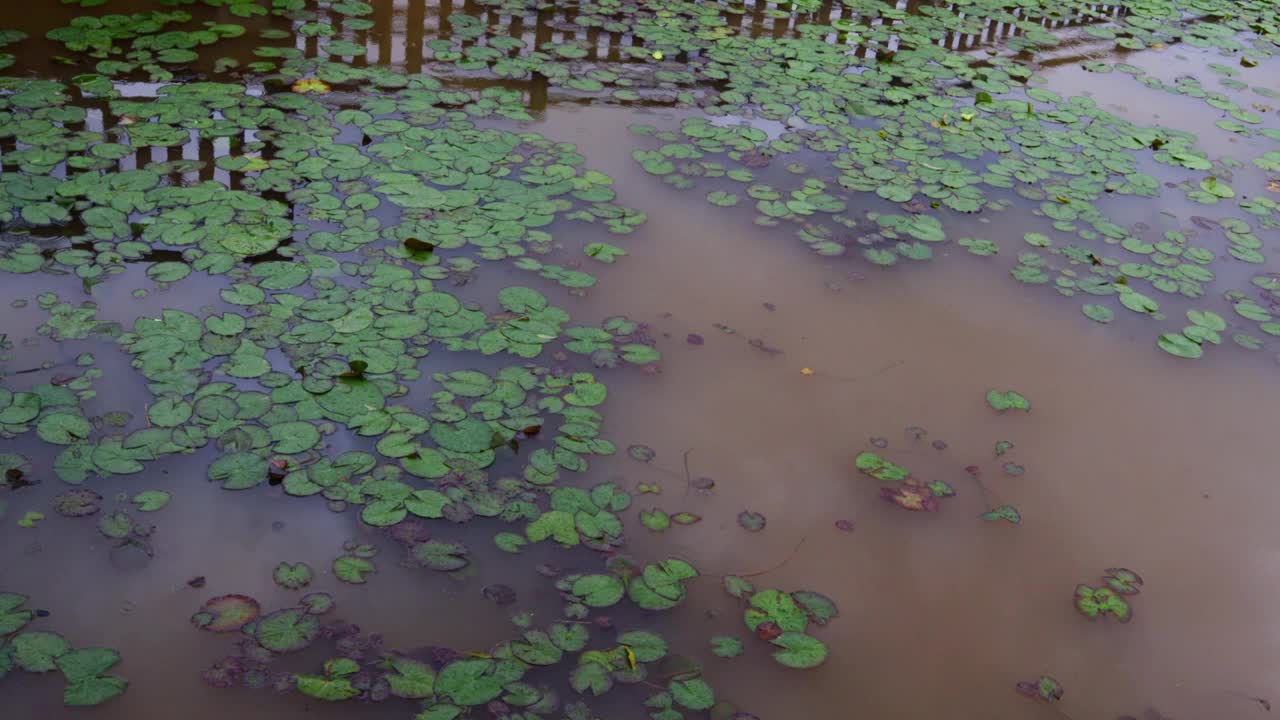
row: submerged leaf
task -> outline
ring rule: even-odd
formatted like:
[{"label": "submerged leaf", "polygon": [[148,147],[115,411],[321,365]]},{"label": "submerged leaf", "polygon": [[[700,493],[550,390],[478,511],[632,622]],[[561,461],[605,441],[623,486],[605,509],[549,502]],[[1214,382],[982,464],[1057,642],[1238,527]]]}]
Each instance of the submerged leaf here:
[{"label": "submerged leaf", "polygon": [[982,519],[989,521],[1000,520],[1002,519],[1016,525],[1021,523],[1021,517],[1016,508],[1011,505],[1001,505],[983,514]]}]

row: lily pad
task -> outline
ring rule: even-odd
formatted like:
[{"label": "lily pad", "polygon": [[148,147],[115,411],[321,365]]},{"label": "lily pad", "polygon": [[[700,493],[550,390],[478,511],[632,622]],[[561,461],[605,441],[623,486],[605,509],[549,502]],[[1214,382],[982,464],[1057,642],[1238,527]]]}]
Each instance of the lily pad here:
[{"label": "lily pad", "polygon": [[300,609],[291,608],[277,611],[263,617],[255,623],[253,631],[254,636],[262,647],[274,653],[290,653],[299,651],[310,645],[320,635],[320,625],[318,620]]},{"label": "lily pad", "polygon": [[987,403],[994,409],[1001,412],[1012,409],[1027,412],[1030,410],[1030,402],[1022,395],[1015,391],[988,390],[986,397]]},{"label": "lily pad", "polygon": [[224,595],[208,599],[191,619],[197,627],[216,633],[227,633],[239,630],[259,617],[261,610],[259,603],[252,598],[244,595]]},{"label": "lily pad", "polygon": [[309,565],[300,562],[293,564],[282,562],[274,568],[272,577],[275,583],[280,587],[287,590],[296,590],[309,585],[313,577],[313,572]]}]

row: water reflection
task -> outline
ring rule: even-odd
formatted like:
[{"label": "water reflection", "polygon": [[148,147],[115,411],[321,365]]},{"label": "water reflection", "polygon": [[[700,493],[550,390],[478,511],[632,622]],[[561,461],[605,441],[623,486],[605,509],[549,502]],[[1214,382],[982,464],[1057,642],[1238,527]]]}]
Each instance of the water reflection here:
[{"label": "water reflection", "polygon": [[[644,61],[624,52],[645,42],[634,34],[578,25],[579,11],[576,5],[548,6],[517,14],[470,0],[373,0],[372,20],[358,19],[333,11],[329,0],[310,0],[292,22],[278,17],[241,18],[220,7],[213,14],[215,21],[244,24],[249,33],[217,47],[224,56],[251,63],[255,47],[292,47],[308,58],[327,58],[324,44],[344,40],[366,50],[347,59],[355,67],[383,66],[413,73],[427,72],[447,89],[477,92],[494,86],[517,92],[524,107],[537,116],[557,104],[592,105],[603,100],[552,84],[537,71],[522,79],[500,78],[484,71],[460,71],[454,64],[440,61],[432,41],[463,48],[489,47],[499,38],[519,40],[522,46],[500,51],[507,58],[518,58],[545,46],[575,45],[586,51],[581,63],[642,67]],[[718,4],[728,25],[756,37],[795,38],[804,25],[832,24],[852,31],[827,33],[826,42],[849,45],[857,57],[871,57],[900,48],[893,17],[862,15],[846,4],[825,0],[814,12],[799,12],[792,4],[748,0]],[[899,0],[887,4],[893,13],[916,14],[941,8],[963,27],[944,32],[935,44],[964,53],[994,47],[1031,29],[1059,31],[1120,18],[1126,13],[1121,5],[1096,4],[1071,17],[1029,16],[1022,7],[1011,10],[1006,21],[989,20],[967,27],[964,6],[916,0]],[[175,184],[213,180],[234,189],[241,189],[243,175],[217,168],[216,159],[231,155],[239,144],[254,142],[254,131],[209,139],[192,129],[188,143],[166,147],[155,146],[119,158],[118,170],[131,170],[179,160],[191,161],[189,167],[169,175]],[[112,113],[111,103],[68,86],[69,103],[87,110],[83,130],[104,134],[132,119]],[[1086,35],[1067,37],[1041,65],[1069,64],[1098,56],[1097,39]],[[116,85],[123,98],[156,99],[165,82],[123,82]],[[670,107],[675,100],[669,94],[644,94],[624,104],[635,107]],[[259,31],[273,28],[290,32],[287,40],[254,40]],[[700,52],[682,52],[672,59],[675,67],[701,61]],[[0,157],[21,148],[14,137],[0,138]],[[60,22],[38,17],[32,32]],[[149,6],[145,3],[122,6],[117,11],[139,11]],[[249,94],[263,94],[263,86],[250,82]],[[55,167],[54,176],[66,176],[65,165]],[[262,154],[265,160],[273,158],[269,142]],[[1108,52],[1128,52],[1109,43]],[[326,23],[333,34],[315,29]],[[50,16],[65,15],[55,7]],[[653,78],[638,78],[657,86]],[[211,66],[208,56],[199,65]],[[881,42],[862,35],[886,38]]]}]

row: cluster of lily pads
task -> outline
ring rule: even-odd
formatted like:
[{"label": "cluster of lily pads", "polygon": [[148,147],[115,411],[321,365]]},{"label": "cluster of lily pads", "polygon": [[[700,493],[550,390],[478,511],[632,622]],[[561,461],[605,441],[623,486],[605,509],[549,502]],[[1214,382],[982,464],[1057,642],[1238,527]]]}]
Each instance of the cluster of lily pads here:
[{"label": "cluster of lily pads", "polygon": [[[1199,302],[1219,291],[1229,309],[1187,308],[1188,326],[1157,335],[1161,350],[1192,359],[1225,337],[1254,350],[1279,333],[1280,277],[1265,271],[1265,233],[1276,231],[1280,149],[1243,159],[1210,156],[1187,131],[1130,122],[1084,98],[1048,91],[1037,56],[1061,42],[1040,21],[1080,20],[1089,36],[1122,49],[1217,48],[1219,89],[1185,76],[1169,84],[1128,63],[1086,62],[1089,73],[1119,72],[1147,88],[1199,99],[1226,115],[1215,126],[1251,150],[1280,137],[1265,121],[1277,92],[1262,82],[1280,43],[1278,7],[1262,0],[1134,3],[1119,17],[1084,0],[1045,3],[977,0],[907,12],[879,0],[797,1],[759,11],[790,29],[764,37],[742,25],[742,3],[578,1],[563,42],[532,42],[491,29],[483,17],[538,18],[546,5],[534,0],[482,0],[441,20],[441,30],[404,69],[364,63],[375,7],[357,0],[163,0],[164,10],[117,14],[105,0],[63,0],[87,11],[41,37],[0,29],[0,250],[0,272],[41,288],[39,335],[81,352],[58,367],[25,368],[13,340],[0,335],[0,438],[38,440],[42,463],[72,487],[52,502],[60,516],[93,516],[112,543],[150,548],[151,527],[132,514],[162,508],[172,488],[116,498],[136,507],[108,509],[93,483],[143,472],[166,456],[198,455],[221,488],[315,497],[396,539],[413,565],[458,574],[474,562],[466,545],[418,531],[426,523],[485,522],[498,549],[516,555],[535,542],[597,550],[607,562],[554,578],[565,618],[540,629],[517,615],[520,637],[479,655],[441,648],[425,657],[391,651],[350,624],[321,622],[334,598],[315,591],[272,613],[242,594],[211,597],[191,620],[209,632],[239,633],[239,651],[204,673],[212,685],[272,686],[326,700],[406,698],[421,702],[421,720],[450,720],[482,705],[500,717],[593,716],[585,702],[619,685],[658,686],[643,704],[655,720],[724,708],[694,660],[673,656],[651,630],[617,632],[599,611],[625,605],[652,612],[678,607],[699,572],[683,559],[638,563],[621,556],[632,495],[615,483],[576,483],[593,458],[617,451],[603,435],[606,372],[621,365],[652,369],[661,358],[644,324],[619,316],[579,325],[543,291],[587,292],[597,280],[585,267],[627,254],[602,234],[627,235],[645,220],[573,146],[512,124],[533,119],[518,86],[542,84],[565,98],[681,107],[674,127],[631,126],[649,144],[632,155],[643,169],[674,188],[703,187],[712,205],[754,207],[759,225],[790,227],[814,252],[888,266],[934,258],[950,238],[975,257],[1009,253],[1011,242],[976,226],[1028,199],[1045,226],[1016,239],[1015,280],[1092,298],[1083,314],[1104,325],[1122,308],[1158,322],[1178,297]],[[124,691],[112,650],[74,650],[52,633],[18,632],[30,617],[17,595],[0,595],[0,665],[67,675],[67,704],[96,704]],[[828,651],[809,631],[836,616],[835,603],[815,592],[756,589],[746,577],[724,577],[748,627],[786,667],[815,668]],[[882,496],[907,510],[934,510],[956,490],[946,482],[923,483],[880,453],[862,452],[855,467],[885,484]],[[1142,584],[1118,570],[1076,594],[1080,612],[1129,617],[1124,589]],[[1164,232],[1119,220],[1142,199],[1193,203],[1220,216],[1178,215]],[[123,286],[137,299],[196,297],[195,307],[144,311],[64,298]],[[143,402],[127,411],[103,407],[93,383],[128,362]],[[331,567],[339,581],[361,585],[376,571],[374,544],[349,542]],[[1004,22],[1022,33],[979,53],[952,52],[940,42]],[[325,639],[337,653],[313,674],[272,670],[270,662]],[[37,471],[25,454],[0,453],[6,492],[22,493]],[[636,518],[651,531],[699,521],[697,514],[646,508]],[[273,578],[288,591],[309,587],[316,573],[306,563],[280,563]],[[603,232],[567,255],[554,234],[568,222]],[[1030,410],[1020,393],[991,390],[986,399],[995,411]],[[726,658],[746,651],[741,639],[716,635],[711,651]],[[605,62],[592,37],[630,38]],[[1021,522],[1016,508],[1000,504],[982,517]],[[487,279],[505,273],[527,278],[497,290]],[[765,516],[743,511],[741,527],[762,530]],[[36,529],[44,514],[29,508],[17,524]],[[48,57],[56,70],[27,64]]]},{"label": "cluster of lily pads", "polygon": [[127,679],[106,673],[120,661],[118,653],[111,648],[93,647],[74,648],[62,634],[41,630],[25,630],[26,626],[37,617],[39,612],[24,608],[28,598],[15,593],[0,593],[0,680],[15,670],[37,673],[60,672],[66,681],[62,697],[66,706],[77,707],[97,705],[123,693],[129,685]]},{"label": "cluster of lily pads", "polygon": [[[940,510],[942,499],[954,497],[957,493],[953,485],[942,480],[925,482],[917,479],[909,469],[873,451],[863,451],[853,459],[856,470],[882,483],[880,494],[881,498],[903,509],[916,512],[934,512]],[[1003,520],[1016,525],[1021,524],[1021,515],[1015,506],[997,501],[993,492],[983,481],[981,469],[976,465],[968,465],[965,470],[977,484],[985,501],[994,506],[980,517],[988,521]],[[1001,413],[1011,410],[1030,412],[1030,401],[1018,391],[991,389],[986,394],[987,405]],[[1005,461],[1001,467],[1006,475],[1018,477],[1026,471],[1024,467],[1012,461]],[[994,445],[994,457],[998,459],[1014,448],[1014,444],[1006,440],[999,440]],[[915,426],[907,429],[907,434],[917,441],[928,433],[922,428]],[[879,450],[889,446],[885,438],[873,438],[871,443]],[[946,442],[935,441],[933,447],[939,451],[947,448]]]},{"label": "cluster of lily pads", "polygon": [[[514,284],[488,296],[468,289],[485,262],[500,263],[577,292],[595,284],[582,261],[612,262],[626,251],[604,240],[585,244],[580,260],[556,261],[551,225],[570,220],[625,234],[644,220],[643,214],[615,204],[611,178],[588,168],[573,146],[483,123],[487,117],[528,118],[516,94],[496,87],[476,92],[450,91],[432,77],[302,58],[281,48],[257,54],[284,60],[236,80],[188,81],[164,86],[150,98],[122,93],[121,81],[140,75],[165,83],[240,26],[206,23],[202,30],[175,30],[196,20],[185,11],[82,18],[49,34],[69,51],[95,59],[93,71],[67,79],[0,78],[0,137],[19,146],[4,153],[0,203],[10,240],[0,251],[0,271],[74,278],[83,292],[119,283],[140,263],[153,286],[134,289],[136,299],[203,281],[217,292],[203,307],[139,313],[130,324],[104,320],[100,305],[40,295],[41,333],[57,343],[81,343],[130,362],[149,399],[138,413],[102,409],[91,386],[103,373],[91,353],[77,359],[83,375],[5,389],[0,419],[6,438],[34,433],[56,454],[47,465],[71,488],[53,501],[58,515],[99,517],[98,530],[113,542],[150,548],[152,528],[124,509],[106,510],[94,482],[141,472],[165,456],[203,454],[209,479],[230,491],[278,485],[288,496],[321,496],[337,513],[355,506],[364,525],[388,529],[415,565],[456,574],[471,564],[468,547],[415,531],[419,523],[488,519],[511,526],[494,535],[497,547],[512,554],[542,540],[614,553],[625,543],[621,513],[631,496],[611,482],[580,490],[562,474],[586,472],[589,456],[616,452],[600,434],[607,389],[595,372],[626,364],[648,367],[660,359],[644,326],[620,316],[577,326],[539,290]],[[588,717],[589,708],[519,682],[525,673],[577,654],[561,671],[573,691],[590,698],[643,679],[666,654],[661,636],[642,630],[619,634],[609,649],[587,649],[587,614],[624,601],[651,612],[677,607],[697,570],[676,558],[635,567],[615,560],[605,570],[558,577],[567,619],[480,657],[442,656],[429,663],[372,651],[346,627],[321,626],[317,617],[333,609],[333,597],[313,591],[293,606],[265,614],[251,597],[224,594],[206,601],[191,621],[207,631],[241,633],[240,651],[204,673],[212,685],[275,686],[327,700],[397,696],[421,700],[425,718],[447,718],[502,698],[514,718],[562,710],[570,717]],[[718,702],[695,664],[680,661],[645,702],[655,719],[709,710]],[[336,640],[341,653],[316,674],[270,672],[266,663],[323,637]],[[774,657],[787,666],[814,667],[827,650],[786,614]],[[376,545],[349,542],[331,568],[340,581],[362,585],[376,572]],[[306,563],[280,563],[273,577],[286,590],[308,587],[316,574]],[[211,166],[175,151],[191,142],[227,145]],[[128,498],[142,511],[160,509],[170,497],[163,489]],[[6,454],[8,480],[33,473],[27,457]],[[798,593],[822,621],[835,612]],[[90,106],[112,120],[89,131]],[[363,3],[346,2],[329,9],[364,15]],[[300,12],[301,3],[275,2],[274,11]],[[255,16],[257,3],[238,1],[233,8]],[[486,360],[497,354],[525,363],[507,366]],[[33,528],[43,515],[32,511],[19,524]],[[81,673],[69,680],[110,683]]]},{"label": "cluster of lily pads", "polygon": [[[663,144],[633,152],[640,166],[676,188],[707,186],[707,200],[718,207],[753,203],[758,225],[788,224],[819,255],[841,255],[854,249],[876,266],[930,259],[948,236],[945,227],[974,225],[963,215],[1008,212],[1014,194],[1040,204],[1035,213],[1053,227],[1026,234],[1011,275],[1023,283],[1052,286],[1063,296],[1096,296],[1082,310],[1092,320],[1109,323],[1115,312],[1101,300],[1110,295],[1126,309],[1157,321],[1176,296],[1200,302],[1231,263],[1264,264],[1262,235],[1280,228],[1277,204],[1264,193],[1279,191],[1280,151],[1264,144],[1280,140],[1280,131],[1264,126],[1277,94],[1257,68],[1278,52],[1277,9],[1268,3],[1144,3],[1113,19],[1088,3],[1018,4],[1019,17],[998,1],[965,3],[963,18],[946,11],[906,14],[877,2],[845,2],[867,26],[815,18],[788,38],[751,38],[732,33],[721,17],[697,3],[675,4],[653,41],[698,54],[689,84],[715,83],[697,103],[710,117],[688,117],[672,130],[633,124],[633,131]],[[1223,91],[1210,90],[1188,77],[1171,86],[1130,64],[1115,66],[1149,87],[1197,97],[1231,116],[1216,127],[1265,148],[1251,160],[1208,156],[1192,134],[1172,127],[1139,125],[1100,108],[1087,96],[1064,97],[1043,87],[1034,54],[1053,50],[1060,38],[1038,26],[1039,19],[1091,21],[1090,33],[1127,49],[1177,45],[1219,49],[1225,60],[1208,66],[1223,77]],[[1276,335],[1274,277],[1259,268],[1248,285],[1219,291],[1235,316],[1229,335],[1241,348],[1263,348],[1263,335]],[[1175,202],[1168,188],[1203,206],[1237,206],[1239,214],[1209,218],[1185,213],[1170,216],[1179,226],[1159,234],[1140,223],[1125,227],[1119,219],[1142,197]],[[954,53],[938,45],[948,34],[990,22],[1012,23],[1025,33],[1007,45],[1026,54]],[[1226,320],[1186,332],[1159,333],[1158,347],[1179,357],[1197,358],[1229,328]],[[956,242],[975,256],[992,256],[1013,243],[966,235]],[[832,35],[876,51],[850,54],[827,41]],[[1212,20],[1183,18],[1184,4]],[[1112,65],[1097,62],[1084,64],[1092,72],[1111,71]],[[765,122],[783,123],[781,134],[765,132]],[[721,122],[719,118],[749,118],[750,125]],[[1218,229],[1230,244],[1218,251]],[[1190,310],[1220,319],[1212,309]]]},{"label": "cluster of lily pads", "polygon": [[[617,555],[603,572],[546,572],[565,601],[564,618],[543,628],[533,627],[531,613],[517,612],[510,617],[519,635],[482,652],[435,646],[413,650],[390,650],[381,636],[362,634],[358,626],[338,620],[323,621],[336,607],[331,595],[318,591],[300,596],[296,605],[265,612],[257,599],[235,594],[210,597],[191,618],[192,623],[207,632],[239,635],[236,653],[217,660],[202,676],[213,687],[271,687],[280,692],[296,692],[331,703],[356,699],[373,702],[401,699],[418,703],[420,720],[452,720],[482,706],[496,717],[529,720],[550,715],[582,720],[596,716],[584,701],[562,697],[567,690],[584,697],[599,697],[618,687],[648,688],[643,704],[655,720],[676,720],[686,713],[711,711],[725,718],[739,712],[702,678],[702,664],[694,658],[671,653],[663,636],[649,630],[616,628],[612,617],[599,613],[626,600],[648,611],[676,607],[687,595],[685,584],[699,575],[686,561],[673,558],[641,566]],[[833,602],[818,593],[800,592],[789,595],[773,590],[756,591],[746,578],[728,577],[724,587],[736,597],[751,598],[744,616],[748,626],[780,648],[774,656],[780,663],[797,668],[815,667],[827,657],[825,645],[803,632],[810,621],[823,625],[838,613]],[[279,670],[272,663],[319,643],[331,644],[334,652],[315,673]],[[305,564],[280,563],[272,577],[285,590],[298,591],[310,585],[313,573]],[[741,642],[729,636],[713,639],[716,655],[730,658],[742,652]],[[422,545],[399,528],[388,530],[416,558]]]},{"label": "cluster of lily pads", "polygon": [[1125,568],[1108,568],[1102,578],[1102,584],[1096,587],[1083,584],[1077,585],[1075,592],[1075,607],[1080,614],[1092,620],[1102,617],[1114,617],[1118,622],[1127,623],[1132,619],[1132,609],[1126,597],[1139,594],[1144,581],[1137,573]]}]

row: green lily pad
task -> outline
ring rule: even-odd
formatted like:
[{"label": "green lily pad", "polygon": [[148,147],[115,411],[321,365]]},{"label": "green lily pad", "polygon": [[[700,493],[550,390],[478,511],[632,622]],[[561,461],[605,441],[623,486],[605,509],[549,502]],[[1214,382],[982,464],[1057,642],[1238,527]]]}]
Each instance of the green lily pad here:
[{"label": "green lily pad", "polygon": [[308,646],[320,635],[320,622],[300,609],[289,608],[272,613],[263,617],[254,624],[253,635],[262,647],[274,653],[284,654],[300,651]]},{"label": "green lily pad", "polygon": [[1030,403],[1022,394],[1013,391],[988,390],[986,397],[987,403],[994,409],[1001,412],[1012,409],[1027,412],[1030,410]]},{"label": "green lily pad", "polygon": [[107,648],[83,648],[68,651],[55,657],[55,663],[66,679],[67,684],[63,693],[64,705],[71,707],[82,707],[99,705],[124,693],[128,687],[128,681],[121,677],[103,674],[118,663],[120,658],[115,650]]},{"label": "green lily pad", "polygon": [[171,501],[171,496],[168,492],[162,491],[150,490],[141,492],[134,496],[130,501],[136,506],[139,511],[146,512],[152,512],[157,511],[165,507]]},{"label": "green lily pad", "polygon": [[293,564],[282,562],[274,568],[272,577],[275,583],[280,587],[287,590],[296,590],[309,585],[313,577],[313,572],[310,566],[301,562]]},{"label": "green lily pad", "polygon": [[376,572],[376,566],[366,558],[351,556],[342,556],[334,560],[332,569],[335,576],[344,582],[354,584],[362,584],[366,582],[368,575]]},{"label": "green lily pad", "polygon": [[57,669],[55,660],[70,650],[71,646],[62,636],[56,633],[37,631],[33,631],[20,634],[13,638],[14,658],[19,667],[29,672],[43,673]]},{"label": "green lily pad", "polygon": [[809,669],[819,666],[826,660],[828,653],[826,646],[820,641],[802,632],[784,632],[770,642],[782,649],[773,653],[773,657],[776,661],[785,666],[798,669]]}]

